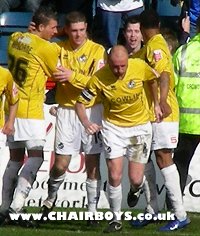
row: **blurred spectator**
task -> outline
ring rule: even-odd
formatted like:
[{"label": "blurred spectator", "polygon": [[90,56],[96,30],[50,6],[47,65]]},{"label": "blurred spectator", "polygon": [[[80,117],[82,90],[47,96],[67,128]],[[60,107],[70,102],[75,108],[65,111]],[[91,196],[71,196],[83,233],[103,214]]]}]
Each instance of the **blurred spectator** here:
[{"label": "blurred spectator", "polygon": [[189,42],[190,38],[190,19],[188,15],[186,15],[182,20],[181,24],[182,28],[182,32],[179,40],[179,44],[182,45],[188,42]]},{"label": "blurred spectator", "polygon": [[[181,30],[180,19],[181,9],[181,5],[179,4],[175,4],[174,1],[168,0],[157,0],[157,7],[156,9],[160,17],[161,27],[166,28],[171,28],[177,35],[179,37]],[[179,0],[178,2],[180,2]]]},{"label": "blurred spectator", "polygon": [[86,17],[88,24],[88,30],[91,31],[93,19],[94,10],[93,8],[94,0],[75,0],[71,1],[63,0],[0,0],[0,13],[5,12],[12,11],[16,11],[35,12],[38,8],[40,6],[47,6],[58,12],[60,16],[59,19],[59,23],[60,25],[64,25],[64,19],[66,14],[72,11],[79,11],[83,13]]},{"label": "blurred spectator", "polygon": [[200,17],[200,1],[198,0],[184,0],[184,3],[182,9],[182,13],[185,17],[186,12],[187,12],[190,18],[190,36],[193,37],[196,33],[197,32],[196,25],[197,19],[199,15]]},{"label": "blurred spectator", "polygon": [[176,35],[174,31],[169,28],[161,28],[160,31],[163,37],[167,43],[168,47],[170,51],[171,55],[173,55],[179,46],[179,43]]},{"label": "blurred spectator", "polygon": [[[88,28],[89,32],[91,28],[92,27],[93,17],[93,4],[94,0],[75,0],[71,1],[67,0],[42,0],[41,5],[49,6],[49,5],[55,9],[59,14],[63,14],[63,19],[67,13],[74,11],[78,11],[83,13],[86,17],[86,19],[88,23]],[[63,21],[65,20],[61,19],[61,24],[65,22]],[[32,0],[28,0],[30,1]]]},{"label": "blurred spectator", "polygon": [[1,0],[0,3],[0,13],[5,12],[11,11],[11,10],[15,9],[20,6],[21,0]]},{"label": "blurred spectator", "polygon": [[138,15],[142,12],[144,8],[143,1],[141,0],[136,1],[124,0],[98,0],[97,2],[96,23],[94,36],[96,41],[103,44],[106,48],[109,48],[117,44],[117,41],[120,29],[123,23],[129,16],[134,15]]},{"label": "blurred spectator", "polygon": [[1,0],[0,3],[0,13],[4,12],[13,11],[20,11],[35,12],[41,4],[42,0]]},{"label": "blurred spectator", "polygon": [[39,7],[42,1],[43,0],[21,0],[22,4],[22,11],[24,8],[24,11],[33,12],[35,12]]}]

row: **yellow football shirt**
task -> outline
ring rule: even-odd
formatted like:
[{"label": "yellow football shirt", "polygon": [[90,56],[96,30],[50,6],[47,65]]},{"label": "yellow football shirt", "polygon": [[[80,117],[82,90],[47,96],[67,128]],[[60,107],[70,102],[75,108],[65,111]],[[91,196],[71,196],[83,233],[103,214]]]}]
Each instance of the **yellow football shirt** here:
[{"label": "yellow football shirt", "polygon": [[[19,95],[17,87],[10,72],[6,69],[0,66],[0,73],[1,77],[0,84],[0,128],[2,128],[4,124],[5,121],[4,116],[4,98],[5,100],[6,98],[6,103],[10,105],[14,105],[19,99]],[[4,97],[5,95],[5,98]]]},{"label": "yellow football shirt", "polygon": [[56,71],[56,67],[60,53],[60,48],[55,43],[51,43],[41,38],[36,35],[29,33],[25,33],[17,32],[11,35],[8,47],[8,66],[13,76],[15,82],[18,84],[20,97],[19,105],[16,117],[20,118],[33,119],[44,119],[43,104],[45,96],[45,87],[47,76],[51,76],[54,71]]},{"label": "yellow football shirt", "polygon": [[[61,55],[61,65],[73,71],[72,77],[69,82],[57,83],[56,94],[56,102],[60,105],[66,107],[74,107],[76,101],[83,88],[85,87],[88,81],[95,72],[99,69],[104,66],[106,58],[106,53],[104,47],[99,44],[95,43],[90,40],[86,40],[86,41],[81,47],[76,50],[72,48],[69,41],[58,42],[62,48]],[[91,103],[89,106],[93,105]]]},{"label": "yellow football shirt", "polygon": [[[163,120],[166,121],[178,121],[179,119],[179,110],[177,101],[176,96],[174,91],[175,83],[174,73],[171,55],[166,42],[160,33],[151,38],[143,48],[135,55],[132,57],[139,57],[144,60],[153,68],[160,74],[165,71],[169,73],[170,75],[170,79],[168,96],[167,101],[170,106],[171,106],[172,112],[168,117]],[[152,102],[148,92],[147,90],[147,96],[149,104],[153,103]],[[150,119],[153,119],[153,109],[152,112],[152,118]]]},{"label": "yellow football shirt", "polygon": [[123,79],[116,78],[110,69],[108,64],[103,68],[94,74],[94,75],[88,83],[86,87],[82,92],[77,101],[87,105],[93,97],[99,97],[104,107],[104,119],[118,126],[124,127],[128,127],[143,124],[148,122],[150,118],[149,116],[149,112],[146,105],[146,99],[145,94],[143,88],[143,82],[149,80],[156,78],[156,75],[153,69],[149,66],[143,60],[137,59],[128,59],[128,67],[125,75]]}]

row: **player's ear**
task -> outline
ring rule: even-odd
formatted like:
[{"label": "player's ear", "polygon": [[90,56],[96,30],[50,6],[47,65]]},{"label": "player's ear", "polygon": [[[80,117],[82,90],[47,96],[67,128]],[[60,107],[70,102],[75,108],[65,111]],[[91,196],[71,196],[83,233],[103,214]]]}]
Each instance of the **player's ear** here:
[{"label": "player's ear", "polygon": [[39,32],[42,32],[43,31],[45,26],[43,24],[39,24],[38,29]]}]

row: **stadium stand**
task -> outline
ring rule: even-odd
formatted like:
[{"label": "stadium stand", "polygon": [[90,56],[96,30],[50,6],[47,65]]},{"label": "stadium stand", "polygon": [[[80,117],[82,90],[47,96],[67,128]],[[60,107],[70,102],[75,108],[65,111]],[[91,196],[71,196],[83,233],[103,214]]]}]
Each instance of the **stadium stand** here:
[{"label": "stadium stand", "polygon": [[31,21],[32,15],[34,13],[30,12],[4,12],[0,14],[0,65],[4,66],[5,68],[7,65],[7,48],[9,36],[14,32],[18,31],[22,31],[22,32],[26,31],[30,21]]}]

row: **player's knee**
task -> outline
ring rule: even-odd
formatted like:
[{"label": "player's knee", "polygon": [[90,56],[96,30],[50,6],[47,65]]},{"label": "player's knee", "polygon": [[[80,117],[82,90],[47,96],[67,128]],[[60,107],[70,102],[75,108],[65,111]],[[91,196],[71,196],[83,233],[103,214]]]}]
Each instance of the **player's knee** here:
[{"label": "player's knee", "polygon": [[54,163],[54,164],[51,170],[51,176],[56,178],[62,175],[66,172],[66,168],[67,168],[64,164],[60,163]]},{"label": "player's knee", "polygon": [[109,174],[111,182],[116,183],[121,183],[122,178],[122,174],[121,174],[117,172],[112,172]]},{"label": "player's knee", "polygon": [[131,185],[132,185],[137,189],[141,187],[143,180],[143,178],[131,178],[130,181]]}]

